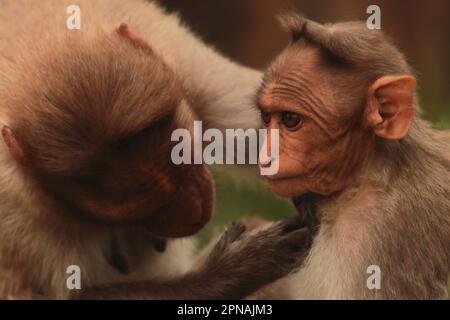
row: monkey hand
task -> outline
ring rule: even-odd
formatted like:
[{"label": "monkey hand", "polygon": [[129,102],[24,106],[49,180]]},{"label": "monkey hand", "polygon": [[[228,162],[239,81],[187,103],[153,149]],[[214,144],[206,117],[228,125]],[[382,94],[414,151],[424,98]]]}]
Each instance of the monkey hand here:
[{"label": "monkey hand", "polygon": [[312,236],[299,217],[272,224],[262,229],[258,226],[254,228],[241,222],[234,222],[219,239],[210,253],[200,265],[181,277],[169,279],[162,281],[151,280],[129,283],[119,283],[86,288],[81,292],[71,295],[71,299],[205,299],[242,299],[250,295],[266,285],[286,275],[301,265],[309,250],[312,242]]},{"label": "monkey hand", "polygon": [[241,222],[235,222],[226,230],[213,249],[203,265],[200,273],[215,279],[205,279],[206,282],[213,283],[219,293],[217,297],[225,296],[229,299],[241,299],[251,294],[266,285],[290,273],[301,265],[308,253],[312,243],[312,235],[298,216],[272,224],[262,229],[255,229],[248,231],[245,224]]}]

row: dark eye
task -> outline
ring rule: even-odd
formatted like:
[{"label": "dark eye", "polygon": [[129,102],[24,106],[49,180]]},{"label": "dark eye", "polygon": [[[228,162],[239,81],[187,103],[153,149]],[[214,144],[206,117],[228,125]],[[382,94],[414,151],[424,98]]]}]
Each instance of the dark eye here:
[{"label": "dark eye", "polygon": [[261,111],[261,117],[265,125],[269,125],[271,120],[271,115],[270,113],[265,111]]},{"label": "dark eye", "polygon": [[303,119],[300,115],[295,113],[289,112],[283,112],[282,115],[282,121],[283,125],[289,129],[293,129],[298,127],[302,123]]}]

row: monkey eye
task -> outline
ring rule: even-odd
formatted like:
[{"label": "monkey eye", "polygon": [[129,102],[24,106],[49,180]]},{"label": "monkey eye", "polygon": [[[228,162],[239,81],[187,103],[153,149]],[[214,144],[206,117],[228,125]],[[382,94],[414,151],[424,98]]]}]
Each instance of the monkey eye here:
[{"label": "monkey eye", "polygon": [[282,115],[282,119],[281,119],[284,126],[289,129],[295,129],[299,127],[302,123],[303,122],[303,118],[298,114],[290,112],[283,112]]},{"label": "monkey eye", "polygon": [[265,111],[261,111],[261,117],[265,125],[269,125],[271,120],[271,114],[269,112]]}]

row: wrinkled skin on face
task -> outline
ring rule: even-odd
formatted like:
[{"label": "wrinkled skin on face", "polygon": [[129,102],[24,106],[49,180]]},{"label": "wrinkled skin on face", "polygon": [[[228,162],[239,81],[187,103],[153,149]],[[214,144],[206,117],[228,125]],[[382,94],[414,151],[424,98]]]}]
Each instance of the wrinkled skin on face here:
[{"label": "wrinkled skin on face", "polygon": [[[328,64],[318,48],[312,47],[300,49],[300,44],[294,44],[284,51],[267,72],[258,102],[266,129],[280,129],[279,162],[278,174],[266,177],[271,188],[277,194],[287,197],[298,196],[309,192],[324,195],[329,195],[343,189],[349,182],[352,172],[361,165],[370,149],[372,138],[370,133],[359,118],[364,102],[360,97],[364,96],[363,90],[356,90],[355,95],[343,96],[342,93],[346,83],[355,78],[351,73],[339,74],[340,65]],[[271,146],[268,140],[269,151]]]},{"label": "wrinkled skin on face", "polygon": [[[291,44],[279,57],[268,70],[259,96],[258,103],[263,120],[268,130],[277,128],[280,132],[279,147],[279,159],[271,159],[278,162],[279,171],[276,175],[267,177],[270,186],[274,192],[286,197],[294,197],[309,193],[327,196],[341,191],[357,179],[357,174],[362,167],[375,159],[377,139],[392,140],[400,140],[406,136],[413,122],[414,116],[414,98],[416,83],[415,78],[409,75],[394,75],[380,76],[373,72],[364,71],[359,65],[340,60],[315,44],[300,40]],[[271,147],[271,142],[267,141],[269,152]],[[261,163],[263,167],[269,164]]]}]

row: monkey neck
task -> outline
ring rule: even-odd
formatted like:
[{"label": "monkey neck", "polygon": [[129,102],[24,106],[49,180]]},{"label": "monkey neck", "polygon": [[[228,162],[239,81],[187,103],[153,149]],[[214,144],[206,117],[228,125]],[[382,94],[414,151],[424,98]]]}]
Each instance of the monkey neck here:
[{"label": "monkey neck", "polygon": [[322,197],[320,195],[312,193],[307,193],[297,197],[291,198],[298,212],[302,217],[307,228],[314,234],[318,231],[320,223],[320,219],[317,208],[318,203]]}]

